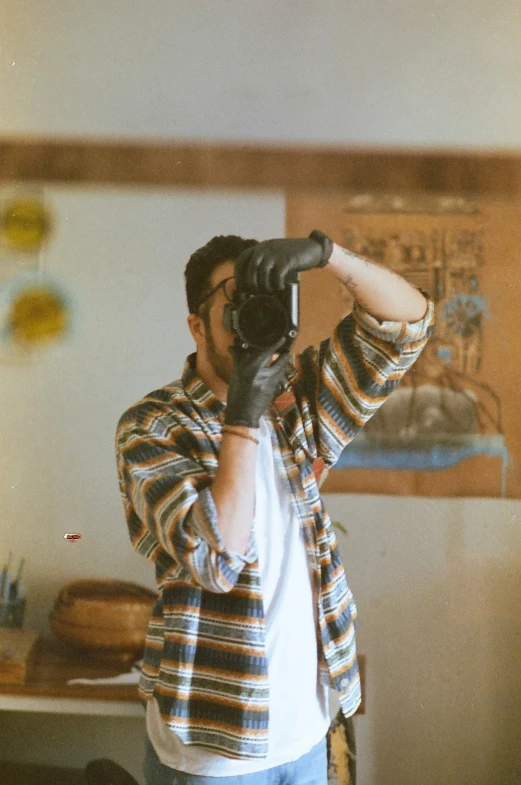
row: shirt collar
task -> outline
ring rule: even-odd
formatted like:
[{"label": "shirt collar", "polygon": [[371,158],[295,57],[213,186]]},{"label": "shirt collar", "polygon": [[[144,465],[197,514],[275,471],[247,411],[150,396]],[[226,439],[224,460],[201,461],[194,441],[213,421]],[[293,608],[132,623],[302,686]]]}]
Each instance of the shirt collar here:
[{"label": "shirt collar", "polygon": [[219,400],[198,375],[196,371],[196,353],[194,352],[187,357],[182,374],[182,383],[187,395],[198,409],[207,409],[215,418],[220,418],[226,407],[225,403]]}]

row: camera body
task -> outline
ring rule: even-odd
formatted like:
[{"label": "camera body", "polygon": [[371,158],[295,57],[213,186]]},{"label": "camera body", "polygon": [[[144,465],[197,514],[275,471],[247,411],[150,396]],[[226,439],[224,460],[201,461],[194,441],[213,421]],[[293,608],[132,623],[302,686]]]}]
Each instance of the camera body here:
[{"label": "camera body", "polygon": [[277,351],[281,353],[289,351],[298,333],[299,317],[299,275],[295,272],[295,278],[289,282],[283,290],[268,294],[254,294],[236,289],[233,303],[226,305],[224,311],[224,328],[236,334],[235,344],[244,349],[252,348],[263,350],[284,339]]}]

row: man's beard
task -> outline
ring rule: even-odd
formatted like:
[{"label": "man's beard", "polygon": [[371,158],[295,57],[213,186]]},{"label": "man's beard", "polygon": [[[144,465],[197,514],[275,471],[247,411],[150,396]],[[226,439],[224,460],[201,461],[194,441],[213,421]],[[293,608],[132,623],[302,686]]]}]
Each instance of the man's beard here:
[{"label": "man's beard", "polygon": [[226,357],[217,350],[210,327],[205,324],[206,338],[206,351],[209,364],[216,375],[225,384],[229,385],[232,372],[232,357],[228,352]]}]

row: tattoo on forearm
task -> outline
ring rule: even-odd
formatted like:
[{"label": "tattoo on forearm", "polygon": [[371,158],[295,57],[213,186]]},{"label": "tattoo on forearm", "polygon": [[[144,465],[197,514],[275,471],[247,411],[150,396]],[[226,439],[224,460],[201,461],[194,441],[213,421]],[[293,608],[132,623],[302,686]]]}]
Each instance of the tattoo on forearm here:
[{"label": "tattoo on forearm", "polygon": [[348,274],[348,275],[344,277],[341,279],[343,284],[349,289],[353,291],[357,289],[358,285],[354,279],[352,275]]},{"label": "tattoo on forearm", "polygon": [[[359,286],[353,275],[348,273],[344,275],[341,279],[342,284],[360,305],[369,311],[369,304],[367,300],[360,291]],[[346,257],[355,258],[360,261],[363,261],[365,267],[368,269],[374,266],[383,268],[391,272],[388,268],[383,265],[377,263],[369,260],[359,255],[342,248],[342,254]]]},{"label": "tattoo on forearm", "polygon": [[343,255],[347,257],[354,257],[364,262],[364,263],[366,267],[370,267],[371,264],[375,264],[375,262],[372,262],[366,258],[344,248],[341,248],[342,255]]},{"label": "tattoo on forearm", "polygon": [[[361,261],[363,261],[366,268],[375,267],[379,268],[386,271],[391,277],[404,281],[403,277],[394,271],[393,269],[386,265],[369,259],[346,249],[341,248],[342,254],[347,257],[353,257]],[[353,282],[353,288],[356,288],[357,284]],[[350,285],[347,280],[345,282],[348,286]]]},{"label": "tattoo on forearm", "polygon": [[364,308],[368,309],[368,304],[365,298],[361,294],[359,290],[359,286],[351,275],[348,274],[341,279],[341,285],[345,287],[349,293],[350,296]]}]

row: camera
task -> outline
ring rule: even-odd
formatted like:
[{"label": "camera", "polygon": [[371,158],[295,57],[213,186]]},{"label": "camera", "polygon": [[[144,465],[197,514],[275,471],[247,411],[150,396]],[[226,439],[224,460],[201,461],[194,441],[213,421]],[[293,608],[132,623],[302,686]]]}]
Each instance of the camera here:
[{"label": "camera", "polygon": [[224,311],[224,328],[237,334],[235,344],[244,349],[252,348],[263,350],[284,339],[277,352],[289,351],[298,333],[299,313],[299,275],[295,272],[295,278],[287,283],[285,289],[273,293],[253,294],[237,289],[232,303],[226,305]]}]

